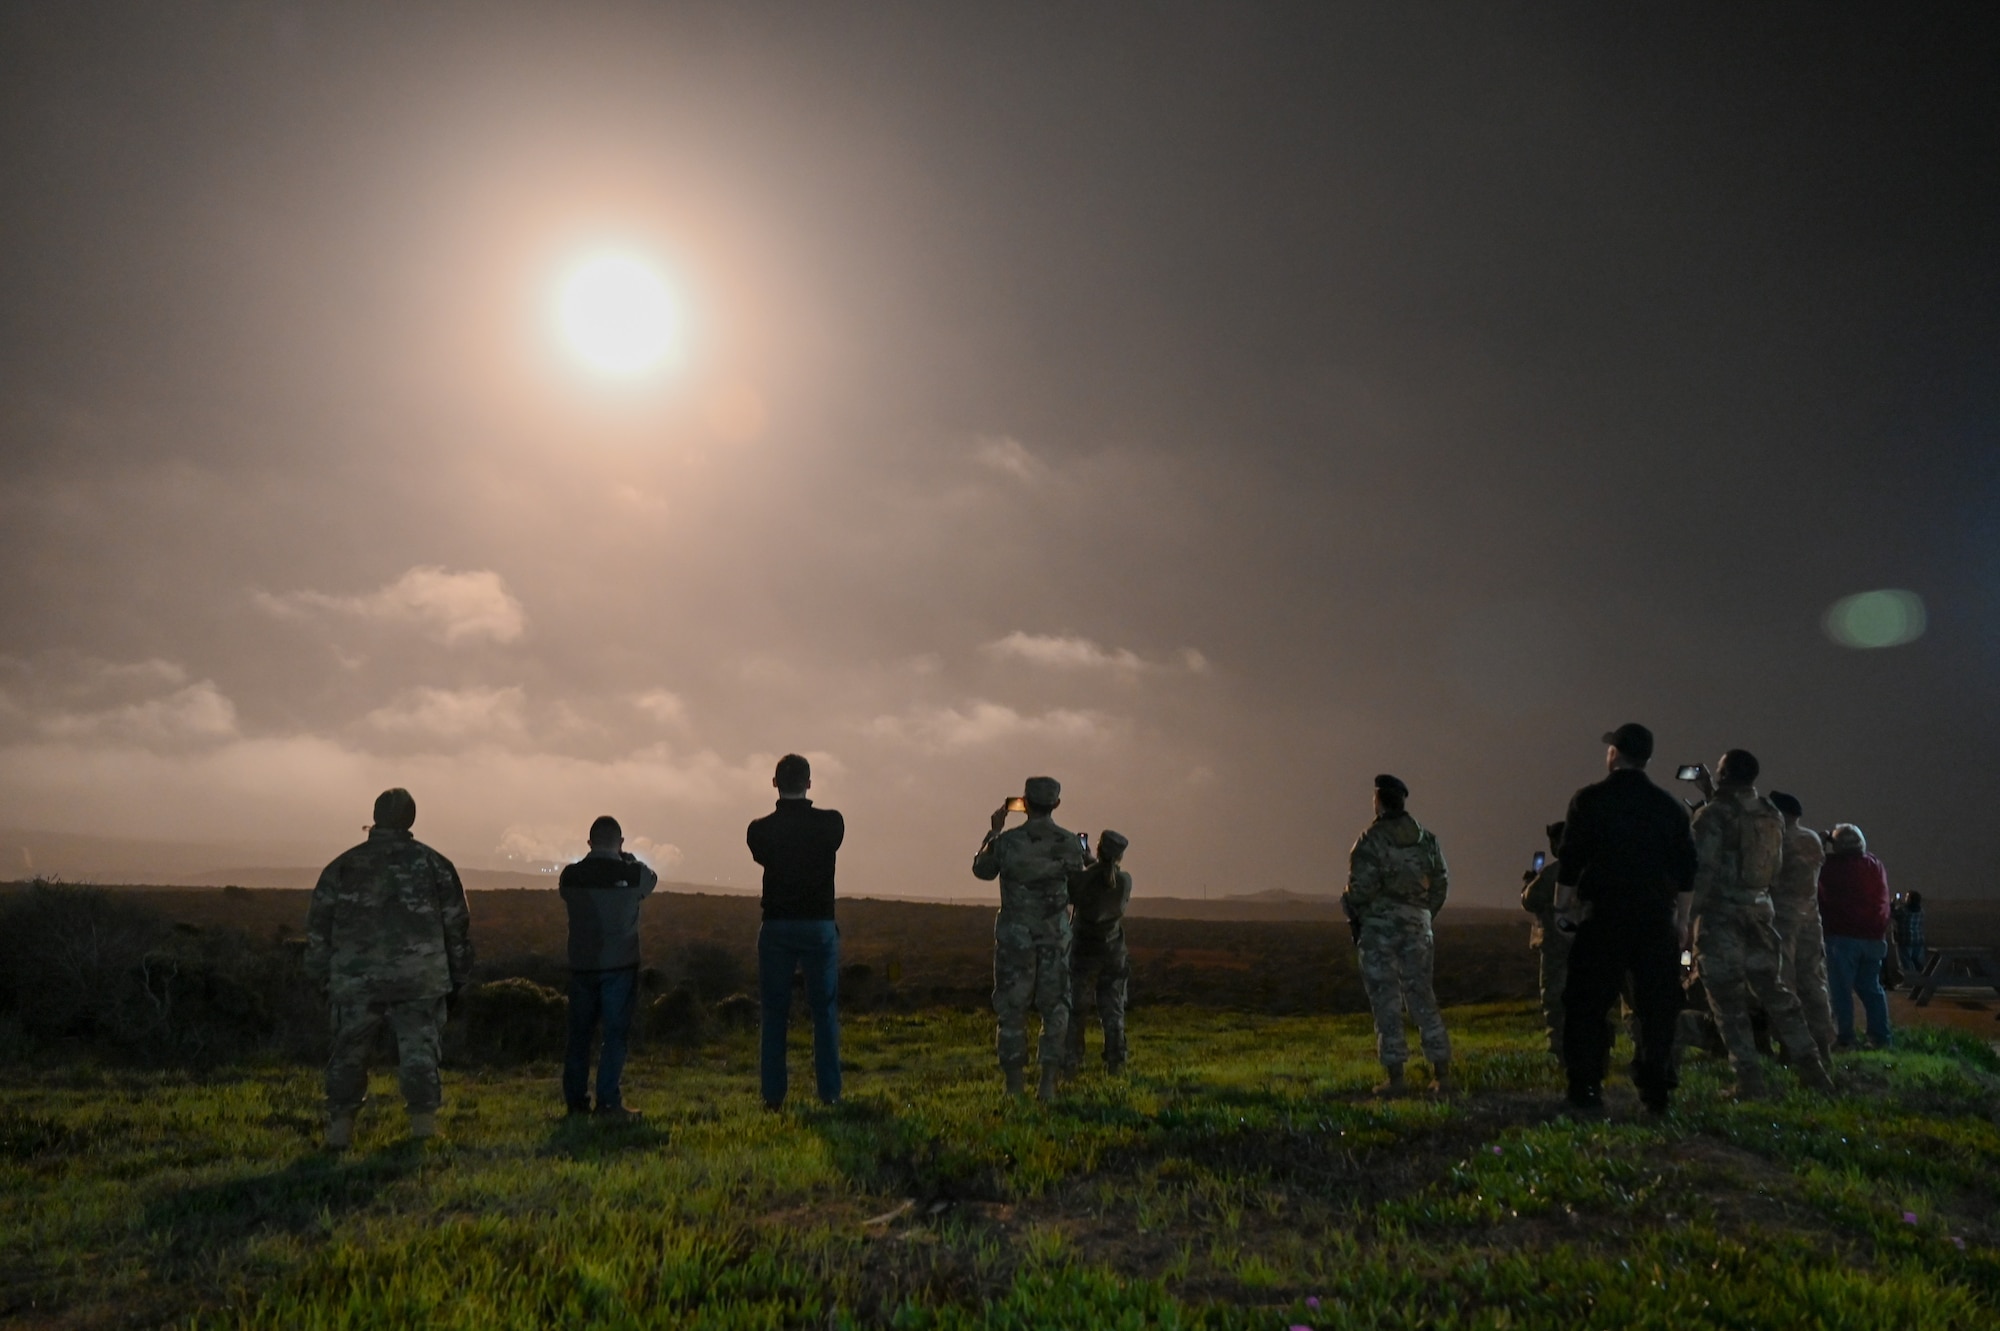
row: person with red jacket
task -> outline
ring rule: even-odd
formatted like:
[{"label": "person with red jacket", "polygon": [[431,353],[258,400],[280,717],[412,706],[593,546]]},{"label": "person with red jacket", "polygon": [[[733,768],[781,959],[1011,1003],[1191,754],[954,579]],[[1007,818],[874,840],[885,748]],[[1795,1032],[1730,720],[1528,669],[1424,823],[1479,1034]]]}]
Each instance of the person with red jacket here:
[{"label": "person with red jacket", "polygon": [[1853,997],[1859,993],[1866,1018],[1869,1045],[1883,1048],[1891,1043],[1887,1000],[1881,982],[1892,905],[1884,865],[1868,851],[1862,831],[1853,824],[1840,824],[1833,829],[1826,859],[1819,876],[1818,896],[1825,936],[1830,995],[1838,1034],[1836,1049],[1854,1049]]}]

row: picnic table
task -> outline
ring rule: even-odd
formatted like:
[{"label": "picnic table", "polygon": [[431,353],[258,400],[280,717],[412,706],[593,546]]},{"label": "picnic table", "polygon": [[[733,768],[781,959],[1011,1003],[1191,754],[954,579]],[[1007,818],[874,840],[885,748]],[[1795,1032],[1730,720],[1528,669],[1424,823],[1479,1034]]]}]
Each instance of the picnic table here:
[{"label": "picnic table", "polygon": [[1910,999],[1917,1007],[1925,1006],[1940,988],[1947,985],[1955,987],[1990,988],[2000,996],[2000,961],[1993,946],[1957,946],[1953,947],[1927,947],[1924,963],[1910,986]]}]

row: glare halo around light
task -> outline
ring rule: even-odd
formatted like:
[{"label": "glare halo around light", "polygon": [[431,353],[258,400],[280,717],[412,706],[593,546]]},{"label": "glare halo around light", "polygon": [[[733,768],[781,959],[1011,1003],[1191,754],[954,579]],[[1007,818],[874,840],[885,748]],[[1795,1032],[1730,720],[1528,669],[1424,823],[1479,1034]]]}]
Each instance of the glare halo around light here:
[{"label": "glare halo around light", "polygon": [[675,357],[681,346],[682,326],[677,300],[659,271],[642,257],[629,253],[609,252],[592,256],[575,265],[560,282],[556,306],[556,323],[565,347],[588,369],[611,378],[634,378],[659,369]]},{"label": "glare halo around light", "polygon": [[1903,645],[1920,638],[1927,628],[1927,615],[1922,599],[1914,592],[1897,589],[1885,589],[1854,594],[1835,602],[1823,616],[1823,629],[1834,642],[1854,649],[1876,649]]}]

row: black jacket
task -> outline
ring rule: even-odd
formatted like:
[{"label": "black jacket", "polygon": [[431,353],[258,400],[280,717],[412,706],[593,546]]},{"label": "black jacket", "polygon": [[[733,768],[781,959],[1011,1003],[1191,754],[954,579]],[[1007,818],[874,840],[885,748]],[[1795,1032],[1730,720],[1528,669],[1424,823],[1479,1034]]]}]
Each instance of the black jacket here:
[{"label": "black jacket", "polygon": [[1641,769],[1619,769],[1604,780],[1579,790],[1571,801],[1558,854],[1558,882],[1577,886],[1579,897],[1601,911],[1670,906],[1678,893],[1690,891],[1698,864],[1688,811],[1678,800],[1654,784]]},{"label": "black jacket", "polygon": [[749,824],[746,840],[754,860],[763,867],[762,915],[765,920],[832,920],[834,915],[836,853],[844,839],[844,822],[839,811],[816,809],[809,799],[780,799],[774,812]]}]

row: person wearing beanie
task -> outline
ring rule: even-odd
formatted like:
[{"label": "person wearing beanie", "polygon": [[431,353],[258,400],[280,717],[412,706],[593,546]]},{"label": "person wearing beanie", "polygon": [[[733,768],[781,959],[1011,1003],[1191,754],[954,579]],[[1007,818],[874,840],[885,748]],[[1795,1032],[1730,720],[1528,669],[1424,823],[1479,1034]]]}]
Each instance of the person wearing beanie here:
[{"label": "person wearing beanie", "polygon": [[1057,825],[1052,817],[1061,800],[1061,786],[1053,777],[1028,778],[1020,802],[1027,822],[1010,830],[1005,828],[1012,800],[994,812],[971,869],[980,881],[999,881],[1001,903],[995,925],[994,1002],[998,1025],[997,1050],[1007,1095],[1023,1094],[1028,1052],[1026,1022],[1031,1006],[1042,1019],[1039,1047],[1039,1099],[1054,1101],[1065,1059],[1070,1012],[1069,973],[1072,931],[1069,903],[1069,877],[1087,866],[1081,838]]},{"label": "person wearing beanie", "polygon": [[442,1094],[438,1068],[448,1001],[469,981],[474,961],[467,902],[462,884],[452,862],[411,835],[417,809],[409,791],[395,787],[378,796],[367,840],[338,856],[321,874],[310,899],[304,964],[307,976],[323,989],[331,1010],[332,1047],[325,1075],[328,1148],[341,1151],[351,1144],[358,1114],[367,1099],[367,1062],[382,1027],[392,1030],[397,1047],[400,1085],[413,1138],[433,1137]]},{"label": "person wearing beanie", "polygon": [[1853,1001],[1859,994],[1866,1017],[1868,1042],[1875,1047],[1887,1047],[1892,1040],[1886,995],[1881,982],[1890,916],[1890,892],[1883,863],[1869,851],[1862,830],[1849,822],[1832,828],[1829,851],[1819,879],[1819,904],[1825,932],[1830,993],[1837,1032],[1836,1049],[1852,1049],[1855,1045]]},{"label": "person wearing beanie", "polygon": [[1449,1039],[1433,990],[1434,940],[1432,922],[1448,895],[1448,872],[1437,839],[1406,812],[1407,784],[1387,773],[1374,778],[1374,820],[1351,847],[1349,875],[1341,900],[1349,919],[1359,925],[1356,937],[1361,972],[1375,1024],[1378,1056],[1387,1077],[1376,1093],[1389,1096],[1405,1093],[1404,1066],[1409,1054],[1404,1024],[1405,1003],[1418,1028],[1423,1052],[1433,1071],[1432,1091],[1446,1095],[1452,1088]]},{"label": "person wearing beanie", "polygon": [[1802,804],[1795,796],[1775,790],[1768,798],[1783,816],[1785,822],[1783,856],[1771,892],[1774,908],[1774,925],[1781,939],[1781,974],[1799,999],[1823,1063],[1831,1066],[1831,1052],[1837,1033],[1831,1007],[1825,959],[1824,936],[1818,902],[1818,879],[1826,855],[1819,834],[1802,823]]},{"label": "person wearing beanie", "polygon": [[1715,795],[1694,814],[1692,826],[1698,861],[1689,941],[1695,966],[1735,1075],[1734,1095],[1740,1099],[1763,1098],[1767,1086],[1751,1020],[1751,1006],[1760,1004],[1802,1083],[1827,1093],[1833,1089],[1798,997],[1782,976],[1782,943],[1776,928],[1771,888],[1778,878],[1785,847],[1785,817],[1755,789],[1760,763],[1746,750],[1733,748],[1717,763]]}]

